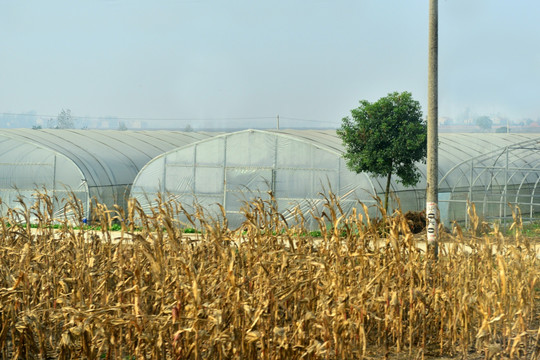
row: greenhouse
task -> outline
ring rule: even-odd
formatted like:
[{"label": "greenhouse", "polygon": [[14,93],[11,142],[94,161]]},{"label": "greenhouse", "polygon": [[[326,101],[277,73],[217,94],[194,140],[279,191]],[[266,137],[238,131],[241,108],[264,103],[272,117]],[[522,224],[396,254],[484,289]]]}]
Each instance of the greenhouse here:
[{"label": "greenhouse", "polygon": [[139,170],[151,159],[165,152],[215,135],[215,133],[156,131],[75,130],[44,130],[22,129],[10,130],[2,129],[0,133],[0,194],[2,215],[9,208],[17,208],[21,206],[21,201],[28,205],[33,205],[36,191],[45,192],[53,198],[55,215],[62,215],[64,202],[73,194],[80,200],[83,207],[83,216],[88,218],[92,199],[112,209],[115,204],[125,206],[130,187]]},{"label": "greenhouse", "polygon": [[[384,196],[385,180],[365,173],[357,174],[348,170],[342,157],[343,147],[334,130],[300,130],[278,131],[247,130],[217,136],[189,144],[159,155],[143,167],[133,183],[130,196],[137,199],[146,210],[155,205],[158,192],[167,201],[180,202],[184,208],[193,210],[196,205],[200,205],[207,215],[218,219],[222,216],[218,204],[223,205],[231,229],[240,226],[245,219],[242,212],[248,201],[257,198],[268,199],[270,191],[280,211],[289,222],[299,221],[297,209],[302,212],[312,228],[317,227],[310,214],[321,215],[324,210],[324,196],[331,192],[339,197],[342,209],[346,212],[366,204],[374,216],[378,211],[376,196]],[[478,214],[486,218],[501,218],[509,215],[508,203],[519,205],[524,215],[531,219],[540,208],[537,187],[540,177],[539,134],[476,134],[439,134],[439,203],[441,219],[445,225],[454,220],[466,221],[468,201],[475,202]],[[393,195],[393,208],[401,207],[403,211],[411,210],[418,211],[425,208],[426,165],[418,163],[422,178],[415,188],[405,188],[393,177],[391,188]]]},{"label": "greenhouse", "polygon": [[[444,172],[439,181],[446,186],[439,189],[439,200],[442,204],[441,211],[444,211],[445,218],[468,221],[467,212],[468,203],[474,203],[477,213],[484,220],[489,221],[500,220],[504,222],[511,221],[512,210],[518,207],[524,221],[536,220],[540,214],[540,189],[536,190],[540,181],[540,135],[522,135],[504,136],[494,137],[494,142],[500,145],[497,149],[466,159]],[[512,138],[512,143],[504,142]]]}]

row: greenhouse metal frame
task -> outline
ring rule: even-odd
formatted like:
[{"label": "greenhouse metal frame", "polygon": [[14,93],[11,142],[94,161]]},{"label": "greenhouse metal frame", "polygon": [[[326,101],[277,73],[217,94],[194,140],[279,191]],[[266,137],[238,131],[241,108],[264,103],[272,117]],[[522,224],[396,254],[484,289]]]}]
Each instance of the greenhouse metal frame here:
[{"label": "greenhouse metal frame", "polygon": [[519,212],[523,221],[534,221],[538,219],[537,215],[540,211],[540,195],[537,190],[540,180],[540,138],[528,140],[512,145],[508,145],[486,154],[471,158],[457,165],[447,173],[445,177],[451,176],[454,172],[461,172],[461,176],[453,182],[453,186],[449,192],[453,195],[444,201],[448,207],[453,209],[453,218],[463,219],[467,224],[469,219],[465,215],[470,204],[474,203],[478,214],[486,221],[502,221],[505,225],[511,218],[512,212]]}]

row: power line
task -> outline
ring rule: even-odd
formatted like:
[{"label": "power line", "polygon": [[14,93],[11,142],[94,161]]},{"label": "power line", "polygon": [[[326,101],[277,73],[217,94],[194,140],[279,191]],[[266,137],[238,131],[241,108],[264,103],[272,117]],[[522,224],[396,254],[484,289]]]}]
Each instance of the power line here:
[{"label": "power line", "polygon": [[[274,119],[273,116],[264,117],[260,116],[254,117],[231,117],[199,118],[161,118],[139,117],[128,117],[106,116],[73,116],[74,119],[82,119],[105,120],[127,120],[150,121],[211,121],[234,120],[263,120]],[[27,116],[34,117],[55,118],[58,116],[56,115],[39,114],[17,113],[0,113],[0,115],[5,116]]]},{"label": "power line", "polygon": [[330,123],[332,122],[321,120],[309,119],[290,117],[284,116],[280,116],[280,119],[285,119],[290,120],[307,122],[322,123]]},{"label": "power line", "polygon": [[[193,117],[183,118],[168,118],[136,117],[128,117],[106,116],[73,116],[74,119],[101,120],[120,120],[143,121],[223,121],[246,120],[274,120],[275,116],[265,116],[243,117],[220,117],[198,118]],[[12,113],[4,112],[0,114],[2,116],[20,116],[33,117],[52,118],[56,118],[57,115],[25,113]],[[305,122],[330,124],[332,122],[321,120],[301,118],[284,116],[280,116],[281,119]]]}]

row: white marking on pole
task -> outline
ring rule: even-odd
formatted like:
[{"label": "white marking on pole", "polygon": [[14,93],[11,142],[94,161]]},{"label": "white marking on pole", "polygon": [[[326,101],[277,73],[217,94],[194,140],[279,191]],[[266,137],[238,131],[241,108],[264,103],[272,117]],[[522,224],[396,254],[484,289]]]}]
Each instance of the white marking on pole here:
[{"label": "white marking on pole", "polygon": [[433,202],[427,202],[426,205],[427,230],[427,240],[428,244],[434,244],[437,240],[438,236],[437,215],[437,203]]}]

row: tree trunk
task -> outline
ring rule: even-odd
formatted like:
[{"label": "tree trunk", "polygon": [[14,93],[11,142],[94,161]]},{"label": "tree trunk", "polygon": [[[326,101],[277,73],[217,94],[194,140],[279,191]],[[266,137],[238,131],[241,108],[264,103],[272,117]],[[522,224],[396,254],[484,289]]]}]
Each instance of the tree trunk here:
[{"label": "tree trunk", "polygon": [[390,171],[387,176],[387,180],[385,193],[384,208],[386,213],[388,213],[388,209],[389,195],[390,189],[391,177],[392,173]]}]

